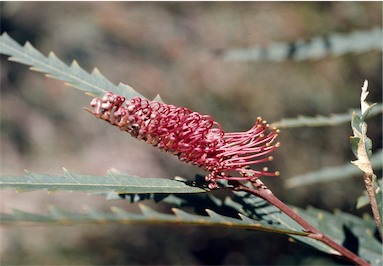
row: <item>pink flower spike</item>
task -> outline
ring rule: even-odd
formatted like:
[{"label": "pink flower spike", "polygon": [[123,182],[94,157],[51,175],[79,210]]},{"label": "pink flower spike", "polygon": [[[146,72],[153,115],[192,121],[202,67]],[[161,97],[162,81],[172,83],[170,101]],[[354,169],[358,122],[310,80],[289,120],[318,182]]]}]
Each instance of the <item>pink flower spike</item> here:
[{"label": "pink flower spike", "polygon": [[271,172],[265,167],[260,170],[253,170],[249,166],[270,162],[273,158],[269,154],[277,148],[281,143],[273,143],[278,136],[279,130],[275,128],[269,130],[269,125],[259,117],[253,127],[245,132],[237,132],[225,133],[222,129],[221,125],[210,116],[197,113],[186,108],[169,105],[159,102],[136,97],[126,101],[125,97],[106,92],[102,98],[94,98],[90,104],[94,109],[85,109],[96,117],[112,124],[129,133],[137,139],[143,140],[164,151],[178,156],[180,160],[200,167],[209,172],[205,178],[209,183],[209,188],[217,188],[217,179],[234,180],[253,180],[262,176],[277,176],[280,172]]}]

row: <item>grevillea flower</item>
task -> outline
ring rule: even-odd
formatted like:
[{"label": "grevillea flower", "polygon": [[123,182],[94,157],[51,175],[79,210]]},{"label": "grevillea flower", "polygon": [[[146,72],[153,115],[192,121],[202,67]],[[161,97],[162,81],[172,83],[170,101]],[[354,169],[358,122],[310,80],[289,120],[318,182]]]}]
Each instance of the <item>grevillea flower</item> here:
[{"label": "grevillea flower", "polygon": [[211,116],[203,115],[185,108],[166,104],[137,97],[131,99],[127,101],[124,97],[108,92],[101,98],[95,98],[90,102],[94,110],[85,109],[98,118],[107,121],[111,124],[118,126],[121,130],[126,131],[136,138],[147,142],[164,151],[178,156],[180,160],[200,167],[209,172],[205,179],[210,182],[208,187],[213,188],[217,187],[216,179],[237,180],[250,180],[264,176],[277,176],[280,172],[271,172],[265,167],[260,170],[251,169],[250,166],[270,161],[274,158],[268,155],[279,146],[279,142],[273,144],[279,132],[276,128],[270,129],[268,124],[259,117],[254,126],[246,132],[239,132],[225,133],[220,124],[213,120]]}]

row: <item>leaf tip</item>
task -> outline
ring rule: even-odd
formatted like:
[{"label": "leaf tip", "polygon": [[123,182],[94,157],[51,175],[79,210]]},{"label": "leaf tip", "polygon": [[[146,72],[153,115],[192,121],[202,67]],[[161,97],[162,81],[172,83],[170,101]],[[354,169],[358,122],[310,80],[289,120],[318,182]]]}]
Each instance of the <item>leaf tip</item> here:
[{"label": "leaf tip", "polygon": [[70,68],[81,68],[79,64],[76,60],[73,60],[70,66]]},{"label": "leaf tip", "polygon": [[162,102],[163,104],[163,101],[160,95],[158,93],[155,98],[152,100],[155,101]]},{"label": "leaf tip", "polygon": [[97,67],[93,68],[93,69],[91,73],[92,74],[96,74],[97,75],[101,74],[101,73]]}]

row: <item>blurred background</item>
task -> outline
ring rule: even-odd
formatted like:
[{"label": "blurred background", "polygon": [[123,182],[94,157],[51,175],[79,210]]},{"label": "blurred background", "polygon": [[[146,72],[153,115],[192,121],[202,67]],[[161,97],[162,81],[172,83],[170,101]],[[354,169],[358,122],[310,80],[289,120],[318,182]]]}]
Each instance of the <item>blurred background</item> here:
[{"label": "blurred background", "polygon": [[[365,79],[369,80],[370,102],[382,102],[382,51],[371,51],[361,54],[349,54],[337,57],[327,56],[318,60],[270,62],[266,61],[245,62],[225,61],[217,51],[261,45],[267,46],[275,42],[288,42],[336,33],[349,33],[356,30],[369,30],[382,24],[382,2],[122,2],[1,2],[1,32],[6,32],[19,43],[30,42],[46,56],[51,50],[68,65],[74,58],[87,72],[96,67],[113,83],[126,83],[147,97],[154,98],[158,93],[166,103],[187,107],[204,114],[210,114],[228,131],[247,131],[259,115],[270,123],[287,117],[323,115],[346,112],[350,108],[358,108],[360,103],[360,89]],[[92,99],[78,91],[67,87],[61,82],[30,71],[26,66],[8,61],[1,56],[1,174],[22,175],[24,170],[41,173],[62,174],[62,167],[81,173],[103,175],[112,167],[128,173],[144,177],[167,177],[182,176],[191,180],[201,171],[134,139],[83,111]],[[171,227],[128,225],[83,225],[67,226],[1,227],[1,265],[231,265],[267,265],[342,264],[300,243],[291,243],[287,237],[268,233],[196,227]],[[275,159],[269,167],[281,172],[281,176],[263,180],[284,201],[304,208],[309,205],[331,211],[337,208],[358,215],[370,209],[354,210],[355,199],[363,192],[363,180],[357,176],[341,181],[293,189],[284,188],[283,183],[288,178],[327,167],[345,164],[354,159],[349,143],[349,137],[352,133],[349,124],[334,127],[283,129],[279,139],[282,145],[274,154]],[[41,213],[46,213],[51,205],[81,212],[86,205],[107,211],[112,205],[135,211],[138,207],[123,201],[106,202],[104,198],[80,193],[58,193],[1,191],[1,212],[14,208]],[[368,134],[373,142],[374,152],[382,147],[382,117],[378,116],[369,120]]]}]

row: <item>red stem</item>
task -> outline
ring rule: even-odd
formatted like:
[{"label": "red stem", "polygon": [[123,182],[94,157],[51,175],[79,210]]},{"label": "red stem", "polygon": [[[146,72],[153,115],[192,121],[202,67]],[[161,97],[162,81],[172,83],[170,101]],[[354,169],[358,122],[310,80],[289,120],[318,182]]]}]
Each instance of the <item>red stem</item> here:
[{"label": "red stem", "polygon": [[259,179],[257,179],[251,183],[255,184],[255,188],[248,187],[237,181],[230,181],[230,184],[234,186],[233,189],[236,191],[243,191],[248,193],[259,197],[265,200],[279,209],[303,227],[306,231],[311,233],[306,236],[315,239],[321,242],[334,249],[338,255],[348,260],[356,265],[361,265],[366,266],[370,264],[352,252],[340,245],[330,238],[322,233],[310,224],[297,214],[290,208],[276,197]]}]

